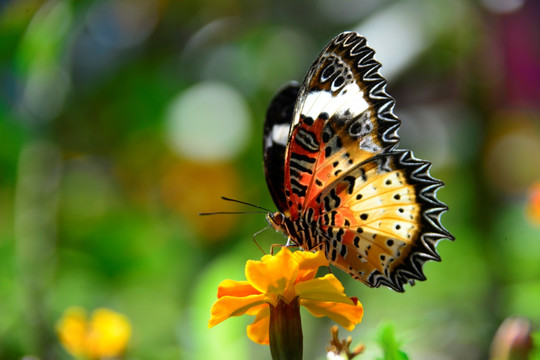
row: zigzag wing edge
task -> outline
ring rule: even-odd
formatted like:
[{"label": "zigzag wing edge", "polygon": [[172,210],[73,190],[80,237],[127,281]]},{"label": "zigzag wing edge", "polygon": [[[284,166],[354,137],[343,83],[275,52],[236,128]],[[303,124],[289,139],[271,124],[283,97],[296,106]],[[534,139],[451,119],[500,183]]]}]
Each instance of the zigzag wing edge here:
[{"label": "zigzag wing edge", "polygon": [[440,257],[436,250],[437,244],[442,240],[447,239],[453,241],[454,237],[448,232],[441,223],[441,215],[449,209],[446,205],[436,198],[436,191],[445,184],[443,182],[432,177],[429,172],[432,163],[415,158],[411,151],[407,150],[403,150],[394,152],[401,155],[398,158],[399,165],[404,169],[409,169],[411,182],[418,186],[417,195],[422,208],[421,215],[424,221],[422,231],[417,242],[413,248],[410,255],[405,263],[397,268],[393,273],[390,279],[380,276],[375,282],[375,286],[384,285],[389,287],[398,292],[404,292],[403,286],[408,283],[413,285],[416,280],[421,281],[426,279],[423,269],[423,265],[428,261],[441,261]]}]

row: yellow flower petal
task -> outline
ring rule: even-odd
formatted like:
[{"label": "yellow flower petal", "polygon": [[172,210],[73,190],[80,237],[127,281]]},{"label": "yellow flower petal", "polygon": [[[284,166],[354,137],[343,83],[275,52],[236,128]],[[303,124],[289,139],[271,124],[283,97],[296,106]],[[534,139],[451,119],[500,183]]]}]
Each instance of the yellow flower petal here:
[{"label": "yellow flower petal", "polygon": [[299,267],[292,254],[287,248],[282,248],[278,254],[274,256],[264,256],[261,261],[255,261],[249,260],[246,264],[245,272],[247,281],[256,289],[262,293],[267,293],[275,295],[281,295],[285,293],[287,289],[291,289],[297,277]]},{"label": "yellow flower petal", "polygon": [[236,281],[227,279],[221,282],[218,286],[218,298],[225,296],[229,296],[242,297],[244,296],[260,294],[261,293],[251,286],[248,281]]},{"label": "yellow flower petal", "polygon": [[252,307],[262,304],[266,302],[266,297],[262,293],[257,295],[251,295],[243,297],[224,296],[218,299],[213,305],[211,309],[211,317],[208,324],[209,328],[214,326],[232,316],[239,316],[244,314]]},{"label": "yellow flower petal", "polygon": [[336,302],[350,304],[351,302],[350,298],[345,295],[344,288],[337,278],[332,274],[328,274],[323,277],[309,280],[296,284],[295,291],[300,298],[309,300],[329,302]]},{"label": "yellow flower petal", "polygon": [[298,305],[305,306],[309,312],[318,317],[325,316],[329,317],[347,329],[351,329],[362,320],[363,309],[361,304],[352,300],[345,295],[343,286],[333,274],[328,274],[321,278],[315,278],[317,271],[319,267],[329,265],[324,253],[320,251],[315,253],[299,251],[293,253],[284,246],[276,256],[268,255],[263,256],[260,261],[247,261],[245,270],[247,281],[224,280],[218,287],[218,299],[212,307],[211,316],[208,326],[211,327],[232,316],[237,316],[245,314],[257,316],[247,330],[249,338],[255,342],[262,344],[269,344],[270,305],[275,306],[279,304],[289,304],[296,298],[300,299]]},{"label": "yellow flower petal", "polygon": [[268,307],[268,303],[266,301],[265,303],[252,307],[246,311],[246,315],[256,315],[264,308]]},{"label": "yellow flower petal", "polygon": [[299,272],[297,278],[297,282],[313,279],[316,275],[319,267],[328,266],[329,264],[323,251],[318,251],[315,253],[304,251],[297,251],[293,253],[293,255],[299,263]]},{"label": "yellow flower petal", "polygon": [[259,312],[256,317],[252,324],[248,325],[247,330],[248,337],[253,341],[260,344],[265,345],[269,345],[269,331],[270,315],[270,311],[268,306],[267,306]]},{"label": "yellow flower petal", "polygon": [[318,251],[314,253],[307,251],[297,251],[293,253],[293,255],[299,263],[300,269],[311,269],[330,265],[323,251]]},{"label": "yellow flower petal", "polygon": [[351,304],[338,303],[332,302],[322,302],[313,300],[301,299],[300,304],[306,308],[311,314],[317,317],[327,316],[349,331],[354,329],[355,325],[361,322],[363,315],[363,308],[360,302],[355,303],[351,299]]}]

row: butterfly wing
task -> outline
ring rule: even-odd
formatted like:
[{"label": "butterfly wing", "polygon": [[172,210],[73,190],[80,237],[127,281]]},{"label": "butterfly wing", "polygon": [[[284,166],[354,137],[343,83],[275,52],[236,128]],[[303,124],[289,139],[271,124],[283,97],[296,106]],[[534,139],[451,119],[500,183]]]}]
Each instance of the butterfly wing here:
[{"label": "butterfly wing", "polygon": [[441,261],[435,249],[438,242],[443,239],[453,237],[440,224],[440,217],[448,208],[436,198],[435,191],[444,184],[429,175],[430,162],[415,159],[410,151],[395,151],[380,154],[342,174],[333,183],[329,184],[309,206],[314,209],[316,214],[321,214],[317,219],[327,258],[332,264],[373,288],[384,285],[402,293],[404,284],[426,279],[421,268],[427,260]]},{"label": "butterfly wing", "polygon": [[264,127],[263,140],[263,146],[264,166],[266,181],[272,197],[279,211],[283,212],[286,208],[286,200],[284,190],[284,174],[285,154],[293,113],[299,90],[299,84],[295,82],[291,82],[283,87],[273,98],[270,103],[266,116]]},{"label": "butterfly wing", "polygon": [[294,111],[285,160],[285,193],[291,218],[293,222],[317,194],[339,174],[379,153],[392,150],[399,141],[396,131],[401,123],[393,113],[394,100],[385,92],[386,82],[377,71],[381,66],[373,57],[374,51],[367,46],[365,38],[353,32],[346,32],[335,37],[319,55],[308,72],[299,93]]},{"label": "butterfly wing", "polygon": [[339,35],[323,50],[310,69],[300,89],[293,115],[285,157],[283,197],[281,204],[288,219],[289,234],[305,249],[324,248],[330,262],[370,286],[386,285],[397,291],[402,291],[405,283],[424,279],[422,264],[428,260],[440,260],[434,248],[440,239],[453,237],[440,225],[440,216],[447,208],[435,198],[435,190],[443,184],[429,175],[429,162],[415,159],[410,152],[394,150],[399,140],[396,132],[400,123],[393,113],[394,100],[385,92],[386,82],[378,72],[380,65],[373,57],[374,51],[367,46],[365,39],[356,33],[348,32]]}]

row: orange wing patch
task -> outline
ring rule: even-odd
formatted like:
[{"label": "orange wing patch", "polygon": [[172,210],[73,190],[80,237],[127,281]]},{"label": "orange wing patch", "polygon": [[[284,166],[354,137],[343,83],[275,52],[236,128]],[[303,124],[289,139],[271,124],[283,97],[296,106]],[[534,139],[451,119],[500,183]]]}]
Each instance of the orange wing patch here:
[{"label": "orange wing patch", "polygon": [[310,206],[318,208],[320,231],[327,237],[326,246],[327,255],[331,263],[350,274],[355,278],[371,286],[376,286],[380,283],[399,289],[392,278],[396,276],[399,268],[405,266],[413,251],[420,246],[423,224],[421,190],[420,184],[415,184],[407,170],[397,165],[397,154],[383,154],[343,174],[339,179],[325,189]]}]

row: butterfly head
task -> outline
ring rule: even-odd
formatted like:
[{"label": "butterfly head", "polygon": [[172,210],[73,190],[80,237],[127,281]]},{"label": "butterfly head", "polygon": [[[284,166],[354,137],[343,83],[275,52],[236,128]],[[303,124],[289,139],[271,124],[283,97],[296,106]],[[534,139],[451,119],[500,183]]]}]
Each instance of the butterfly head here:
[{"label": "butterfly head", "polygon": [[267,213],[266,218],[269,223],[272,227],[278,231],[285,232],[286,234],[285,219],[285,215],[281,212],[278,211],[273,213],[271,212]]}]

